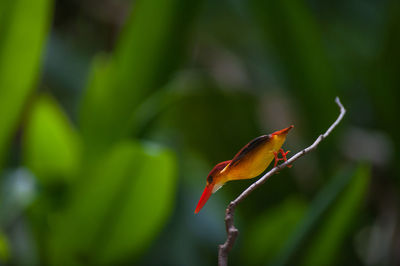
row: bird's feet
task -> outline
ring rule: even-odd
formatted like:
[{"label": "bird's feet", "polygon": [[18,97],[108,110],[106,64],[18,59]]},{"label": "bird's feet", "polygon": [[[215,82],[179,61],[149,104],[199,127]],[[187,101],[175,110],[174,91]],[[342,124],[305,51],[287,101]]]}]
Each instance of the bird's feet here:
[{"label": "bird's feet", "polygon": [[[279,161],[283,160],[285,162],[287,161],[287,157],[286,157],[289,152],[290,152],[289,150],[285,152],[284,151],[281,147],[281,149],[279,151],[282,156],[282,158],[279,158],[278,155],[280,153],[276,152],[273,152],[275,157],[274,167],[276,167]],[[290,168],[293,166],[291,165],[286,166]]]}]

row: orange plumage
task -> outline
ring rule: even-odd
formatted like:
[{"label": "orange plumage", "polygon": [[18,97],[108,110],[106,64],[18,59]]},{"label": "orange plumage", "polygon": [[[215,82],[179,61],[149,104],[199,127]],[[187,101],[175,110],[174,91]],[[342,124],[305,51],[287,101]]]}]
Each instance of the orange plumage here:
[{"label": "orange plumage", "polygon": [[274,158],[277,160],[276,154],[280,151],[289,130],[293,128],[293,125],[289,127],[268,135],[264,135],[256,138],[251,141],[246,145],[236,154],[232,160],[222,162],[218,164],[212,169],[207,178],[206,186],[195,210],[195,214],[199,212],[211,195],[211,194],[215,192],[227,182],[232,180],[247,179],[253,178],[261,174],[267,168]]}]

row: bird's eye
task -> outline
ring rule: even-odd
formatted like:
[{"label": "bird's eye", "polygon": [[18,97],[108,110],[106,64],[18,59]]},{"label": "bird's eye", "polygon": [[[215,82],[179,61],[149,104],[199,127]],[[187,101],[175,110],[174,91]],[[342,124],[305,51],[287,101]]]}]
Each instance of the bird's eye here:
[{"label": "bird's eye", "polygon": [[207,177],[207,181],[209,184],[212,183],[213,179],[212,175],[210,175]]}]

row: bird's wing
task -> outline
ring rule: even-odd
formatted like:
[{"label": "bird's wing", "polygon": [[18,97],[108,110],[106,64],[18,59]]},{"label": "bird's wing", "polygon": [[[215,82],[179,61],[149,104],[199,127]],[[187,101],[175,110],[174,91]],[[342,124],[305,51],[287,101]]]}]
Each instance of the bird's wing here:
[{"label": "bird's wing", "polygon": [[270,135],[264,135],[254,139],[244,146],[235,156],[232,160],[232,161],[229,165],[229,167],[237,165],[239,162],[253,151],[255,150],[263,144],[264,144],[270,140]]}]

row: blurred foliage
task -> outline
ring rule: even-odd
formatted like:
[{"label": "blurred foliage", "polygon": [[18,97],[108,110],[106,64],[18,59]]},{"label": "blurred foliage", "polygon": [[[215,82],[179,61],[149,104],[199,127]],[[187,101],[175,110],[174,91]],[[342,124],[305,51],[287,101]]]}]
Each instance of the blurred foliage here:
[{"label": "blurred foliage", "polygon": [[40,59],[48,25],[51,8],[51,4],[50,0],[41,0],[33,2],[26,0],[2,0],[0,6],[0,108],[1,117],[0,144],[0,166],[1,166],[12,136],[16,129],[25,104],[29,95],[35,86],[39,70]]},{"label": "blurred foliage", "polygon": [[38,177],[43,184],[57,181],[51,179],[64,179],[74,177],[78,168],[81,155],[79,137],[76,131],[72,127],[68,120],[62,112],[56,102],[47,96],[40,96],[31,107],[30,114],[28,118],[28,122],[24,131],[23,150],[23,154],[25,165],[31,169]]},{"label": "blurred foliage", "polygon": [[400,4],[396,0],[374,1],[263,1],[103,0],[99,1],[57,0],[2,0],[0,7],[0,265],[212,265],[216,263],[217,247],[225,238],[224,207],[253,181],[231,182],[213,196],[198,215],[193,215],[194,208],[203,188],[208,171],[218,162],[230,159],[242,146],[255,137],[294,124],[295,128],[288,137],[286,147],[295,152],[310,144],[339,114],[333,98],[338,95],[348,110],[345,120],[315,152],[296,162],[293,168],[284,170],[248,198],[238,209],[235,221],[241,233],[230,256],[230,264],[238,265],[399,265],[399,187],[398,168],[400,143],[397,116],[399,54]]},{"label": "blurred foliage", "polygon": [[96,151],[103,146],[119,138],[124,137],[124,133],[129,132],[128,126],[133,123],[127,123],[140,102],[160,85],[164,84],[179,60],[180,55],[191,15],[196,7],[195,2],[190,3],[180,0],[158,1],[139,1],[135,7],[135,15],[131,16],[123,30],[119,41],[111,58],[95,61],[86,96],[82,105],[81,127],[89,149]]},{"label": "blurred foliage", "polygon": [[400,148],[399,144],[400,142],[399,136],[396,131],[397,126],[393,126],[393,121],[397,121],[397,101],[400,97],[399,90],[400,79],[398,74],[400,54],[399,50],[397,48],[400,44],[400,20],[399,16],[400,10],[400,3],[397,1],[392,1],[388,6],[388,17],[383,34],[383,38],[379,52],[379,56],[373,61],[372,69],[376,74],[371,76],[371,82],[369,86],[370,92],[379,117],[378,122],[380,127],[381,127],[391,134],[396,141],[396,149]]},{"label": "blurred foliage", "polygon": [[7,261],[9,256],[9,249],[6,237],[0,232],[0,259],[3,261]]},{"label": "blurred foliage", "polygon": [[[260,20],[261,29],[269,44],[279,58],[281,62],[284,73],[289,77],[287,80],[289,89],[293,90],[294,95],[304,102],[308,102],[308,104],[303,106],[306,116],[313,116],[312,125],[307,125],[310,131],[314,136],[326,125],[326,121],[332,119],[336,114],[336,110],[329,107],[326,103],[331,101],[338,93],[337,87],[333,78],[333,70],[323,43],[319,27],[305,1],[298,0],[292,1],[288,0],[278,1],[269,1],[255,0],[251,2],[256,18]],[[316,114],[315,110],[320,110]]]},{"label": "blurred foliage", "polygon": [[[247,119],[255,116],[255,102],[253,98],[246,94],[238,92],[228,93],[221,92],[212,82],[205,82],[201,84],[201,89],[197,86],[193,88],[193,86],[185,82],[186,90],[179,97],[180,101],[169,108],[165,115],[167,122],[178,129],[184,142],[193,147],[199,152],[207,156],[210,161],[215,162],[219,160],[226,160],[240,149],[239,145],[245,145],[252,137],[252,132],[257,131],[257,127],[254,121]],[[236,131],[231,131],[239,125],[243,126],[242,130]],[[228,148],[228,143],[234,143],[237,142],[237,145]],[[209,147],[213,147],[211,153]],[[195,134],[198,132],[202,132],[202,134]]]},{"label": "blurred foliage", "polygon": [[305,214],[307,207],[307,203],[303,200],[296,197],[292,197],[262,215],[263,216],[258,217],[250,227],[248,232],[245,230],[245,239],[243,251],[244,253],[244,259],[243,263],[248,263],[253,265],[266,263],[267,262],[272,262],[276,255],[284,246],[290,236],[292,235],[295,228]]},{"label": "blurred foliage", "polygon": [[[86,111],[84,116],[87,121],[82,122],[83,140],[65,116],[56,102],[47,95],[39,96],[30,104],[23,136],[23,162],[37,177],[39,185],[48,191],[41,195],[31,211],[31,218],[36,224],[35,232],[39,237],[44,260],[56,265],[113,263],[127,257],[135,258],[148,244],[158,231],[170,212],[176,184],[176,162],[171,152],[154,144],[146,142],[142,144],[124,139],[126,135],[121,134],[139,101],[139,95],[154,86],[156,70],[160,76],[167,76],[171,68],[158,69],[158,65],[171,60],[165,60],[161,55],[167,53],[171,39],[170,33],[177,31],[175,24],[180,25],[184,28],[190,25],[181,23],[177,14],[182,13],[182,19],[191,18],[188,9],[180,5],[178,1],[165,1],[163,7],[159,9],[158,22],[152,18],[155,2],[142,2],[132,19],[126,26],[111,63],[105,63],[107,72],[101,71],[98,78],[94,73],[82,108]],[[22,71],[18,73],[30,83],[38,73],[37,65],[34,71],[30,69],[26,74]],[[153,34],[146,34],[148,39],[142,37],[142,24],[151,25]],[[21,88],[21,101],[25,99],[32,84],[27,84]],[[18,96],[16,89],[1,89],[14,97]],[[16,6],[16,15],[22,16],[17,11],[29,11],[28,7]],[[9,98],[8,103],[15,106],[10,111],[21,111],[20,104],[13,104]],[[28,26],[22,25],[20,31],[25,33]],[[4,39],[1,47],[11,45]],[[5,57],[1,64],[11,64]],[[26,43],[28,39],[11,40]],[[41,35],[35,32],[30,32],[36,38]],[[19,33],[11,27],[9,31],[15,34]],[[15,45],[16,51],[26,49]],[[94,69],[98,68],[99,61],[95,61]],[[140,53],[135,52],[144,49],[148,53]],[[37,14],[41,19],[45,19],[45,15]],[[12,55],[19,52],[6,51]],[[11,77],[18,77],[14,74],[6,74]],[[93,125],[93,130],[85,130]],[[15,16],[18,23],[21,17]],[[83,141],[84,149],[80,148]],[[174,43],[180,42],[174,38]]]},{"label": "blurred foliage", "polygon": [[[369,178],[369,169],[365,166],[360,166],[355,170],[353,169],[337,175],[334,178],[308,206],[305,201],[297,197],[290,198],[258,218],[247,233],[244,245],[245,262],[259,265],[267,262],[279,265],[292,264],[295,258],[304,260],[304,265],[335,265],[335,259],[339,253],[339,249],[348,230],[349,225],[354,219],[365,195]],[[303,250],[308,250],[305,254],[301,254]]]},{"label": "blurred foliage", "polygon": [[[76,263],[82,258],[86,263],[99,264],[116,261],[122,257],[133,257],[146,246],[147,242],[153,237],[170,210],[175,191],[175,173],[173,156],[169,152],[153,146],[142,146],[136,143],[124,142],[117,145],[88,175],[92,178],[81,183],[73,196],[71,206],[62,214],[57,214],[50,226],[55,229],[49,236],[48,244],[50,260],[54,265]],[[78,238],[73,232],[80,232]],[[84,258],[80,257],[85,254]]]},{"label": "blurred foliage", "polygon": [[316,229],[336,200],[340,198],[342,192],[348,184],[355,171],[352,169],[343,169],[333,177],[331,181],[322,188],[310,206],[307,213],[299,223],[299,224],[289,240],[285,242],[285,245],[278,254],[276,260],[277,260],[276,264],[280,265],[284,265],[294,261],[298,256],[302,256],[299,253],[303,251],[303,246],[307,245]]},{"label": "blurred foliage", "polygon": [[335,260],[343,244],[346,235],[350,228],[351,224],[359,214],[366,192],[369,183],[370,175],[369,167],[365,166],[360,166],[354,173],[348,187],[339,198],[337,203],[333,207],[322,224],[322,228],[317,233],[314,241],[305,256],[304,265],[336,265]]}]

